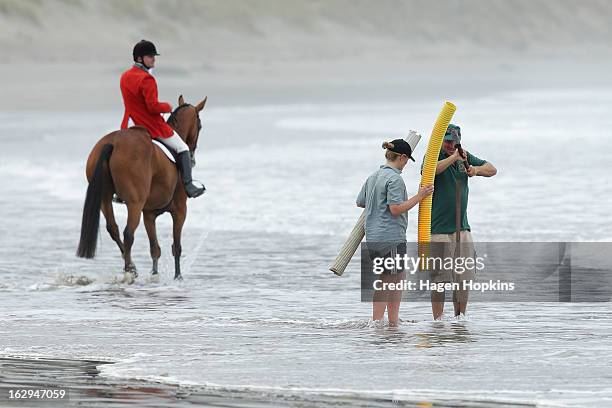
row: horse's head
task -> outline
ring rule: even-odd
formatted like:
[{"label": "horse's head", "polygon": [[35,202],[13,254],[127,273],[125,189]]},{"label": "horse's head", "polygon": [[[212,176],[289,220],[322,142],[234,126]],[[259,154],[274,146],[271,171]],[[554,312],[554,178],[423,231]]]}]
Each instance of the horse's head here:
[{"label": "horse's head", "polygon": [[183,140],[188,145],[192,160],[192,166],[195,166],[195,149],[196,151],[199,136],[202,126],[199,113],[204,107],[208,98],[206,97],[195,106],[185,102],[183,96],[180,94],[178,101],[178,105],[168,118],[167,122]]}]

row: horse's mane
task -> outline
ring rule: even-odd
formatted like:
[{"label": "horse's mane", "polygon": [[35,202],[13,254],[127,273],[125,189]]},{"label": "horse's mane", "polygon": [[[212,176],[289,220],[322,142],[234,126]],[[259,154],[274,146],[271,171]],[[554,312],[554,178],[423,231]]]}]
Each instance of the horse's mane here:
[{"label": "horse's mane", "polygon": [[179,110],[185,107],[192,106],[192,105],[188,103],[185,103],[181,105],[174,109],[175,110],[171,113],[166,122],[170,125],[174,125],[175,126],[177,125],[176,121],[177,119],[176,118]]}]

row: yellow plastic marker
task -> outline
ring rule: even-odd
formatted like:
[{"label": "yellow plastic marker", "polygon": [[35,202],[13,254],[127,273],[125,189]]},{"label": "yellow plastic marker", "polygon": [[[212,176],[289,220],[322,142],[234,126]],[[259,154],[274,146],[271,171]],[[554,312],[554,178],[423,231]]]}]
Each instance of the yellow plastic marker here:
[{"label": "yellow plastic marker", "polygon": [[[453,103],[446,101],[435,123],[429,140],[422,170],[421,186],[434,183],[436,168],[440,151],[445,133],[456,109],[456,107]],[[429,244],[431,240],[431,224],[432,194],[421,201],[419,205],[418,232],[419,254],[422,257],[426,257],[429,252]]]}]

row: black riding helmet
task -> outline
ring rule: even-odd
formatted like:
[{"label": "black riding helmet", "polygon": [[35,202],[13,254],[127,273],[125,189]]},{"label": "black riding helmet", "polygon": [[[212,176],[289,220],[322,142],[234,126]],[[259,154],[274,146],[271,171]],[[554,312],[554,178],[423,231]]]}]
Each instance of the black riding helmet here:
[{"label": "black riding helmet", "polygon": [[153,55],[158,56],[158,54],[155,46],[152,42],[143,39],[136,44],[133,49],[133,57],[134,61],[137,61],[138,57],[141,57],[149,55]]}]

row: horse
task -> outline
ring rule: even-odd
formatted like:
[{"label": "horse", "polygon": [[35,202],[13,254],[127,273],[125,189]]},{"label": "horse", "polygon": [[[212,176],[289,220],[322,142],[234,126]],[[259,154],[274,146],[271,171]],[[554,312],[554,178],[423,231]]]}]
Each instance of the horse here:
[{"label": "horse", "polygon": [[[187,215],[187,196],[176,165],[168,159],[159,147],[152,143],[150,134],[144,127],[134,126],[127,129],[112,132],[102,137],[93,148],[87,160],[86,171],[88,186],[83,209],[80,238],[76,256],[90,259],[95,257],[100,220],[100,210],[106,219],[106,228],[110,236],[116,243],[124,259],[124,267],[125,279],[131,283],[138,275],[131,254],[135,231],[139,224],[142,213],[146,231],[149,239],[152,262],[152,275],[158,275],[158,263],[161,253],[156,234],[156,218],[167,211],[171,214],[173,222],[173,237],[172,252],[175,262],[175,280],[182,280],[180,265],[182,229]],[[199,115],[206,103],[207,97],[194,106],[185,102],[182,95],[178,98],[178,105],[166,121],[188,145],[192,159],[192,166],[195,166],[195,155],[200,131],[202,127]],[[112,199],[115,193],[126,203],[128,215],[122,242],[113,212]]]}]

